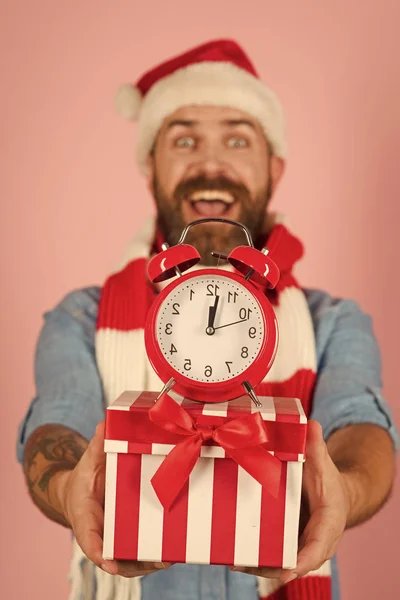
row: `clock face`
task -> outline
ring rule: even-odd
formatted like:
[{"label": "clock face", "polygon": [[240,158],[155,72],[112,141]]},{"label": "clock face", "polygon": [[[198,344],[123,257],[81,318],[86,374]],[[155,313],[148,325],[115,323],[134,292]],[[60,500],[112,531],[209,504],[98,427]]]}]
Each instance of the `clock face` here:
[{"label": "clock face", "polygon": [[228,381],[246,371],[255,360],[260,352],[266,335],[264,318],[260,305],[256,298],[249,290],[236,280],[225,276],[212,275],[200,275],[183,281],[175,287],[160,305],[155,324],[157,341],[162,354],[171,367],[186,377],[198,382],[212,383]]}]

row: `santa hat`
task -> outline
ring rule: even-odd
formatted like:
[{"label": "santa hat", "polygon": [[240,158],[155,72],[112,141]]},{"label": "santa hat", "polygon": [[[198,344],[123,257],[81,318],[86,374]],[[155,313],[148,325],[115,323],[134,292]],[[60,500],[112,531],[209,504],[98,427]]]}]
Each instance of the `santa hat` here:
[{"label": "santa hat", "polygon": [[182,106],[197,105],[230,106],[246,112],[258,120],[262,127],[274,153],[278,156],[284,158],[286,154],[286,144],[283,111],[275,94],[260,80],[254,67],[245,53],[236,42],[229,40],[215,40],[199,46],[161,64],[144,74],[136,83],[122,86],[117,95],[116,103],[118,112],[127,120],[138,120],[137,145],[137,159],[141,170],[146,174],[146,162],[160,128],[165,118]]}]

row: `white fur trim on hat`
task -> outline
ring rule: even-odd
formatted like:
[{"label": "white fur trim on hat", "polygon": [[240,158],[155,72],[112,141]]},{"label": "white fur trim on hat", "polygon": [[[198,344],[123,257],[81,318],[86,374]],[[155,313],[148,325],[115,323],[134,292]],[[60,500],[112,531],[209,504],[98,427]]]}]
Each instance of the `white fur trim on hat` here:
[{"label": "white fur trim on hat", "polygon": [[137,138],[137,160],[141,170],[145,175],[147,170],[146,163],[159,130],[165,118],[183,106],[196,105],[227,106],[242,110],[258,120],[275,154],[283,159],[286,155],[286,140],[284,118],[282,108],[275,94],[260,80],[244,70],[232,64],[223,62],[202,62],[182,68],[158,81],[143,98],[139,116]]},{"label": "white fur trim on hat", "polygon": [[142,96],[139,89],[129,84],[121,86],[117,92],[115,103],[117,112],[124,118],[128,120],[135,120],[138,118],[142,101]]}]

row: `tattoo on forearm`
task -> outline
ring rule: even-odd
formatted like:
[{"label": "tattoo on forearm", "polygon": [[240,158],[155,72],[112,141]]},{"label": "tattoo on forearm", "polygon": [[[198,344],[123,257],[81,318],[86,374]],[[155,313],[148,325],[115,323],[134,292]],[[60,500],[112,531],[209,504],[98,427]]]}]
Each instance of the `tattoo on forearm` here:
[{"label": "tattoo on forearm", "polygon": [[79,434],[59,425],[46,425],[37,429],[29,439],[25,449],[24,460],[24,469],[29,491],[33,500],[40,510],[50,518],[64,525],[68,525],[62,515],[52,506],[49,495],[49,484],[56,473],[73,469],[79,461],[87,446],[87,442]]}]

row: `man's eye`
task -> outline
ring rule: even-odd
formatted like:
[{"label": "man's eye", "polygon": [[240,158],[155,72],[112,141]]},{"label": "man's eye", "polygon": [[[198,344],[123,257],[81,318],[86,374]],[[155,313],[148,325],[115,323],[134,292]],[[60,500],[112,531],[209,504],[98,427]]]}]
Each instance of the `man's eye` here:
[{"label": "man's eye", "polygon": [[228,147],[231,148],[244,148],[248,146],[248,144],[247,140],[241,137],[234,136],[236,137],[233,137],[229,138],[228,143]]},{"label": "man's eye", "polygon": [[182,137],[177,139],[175,143],[176,147],[181,148],[190,148],[194,147],[195,144],[195,140],[191,137]]}]

